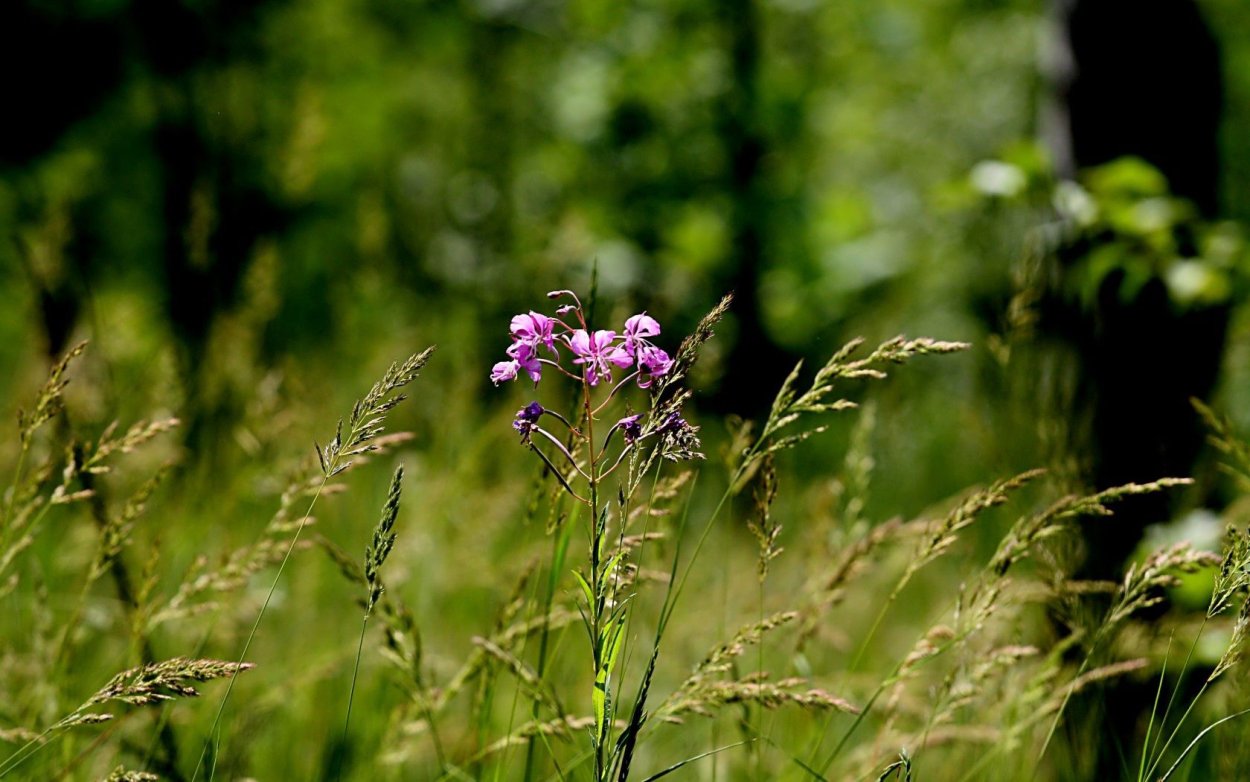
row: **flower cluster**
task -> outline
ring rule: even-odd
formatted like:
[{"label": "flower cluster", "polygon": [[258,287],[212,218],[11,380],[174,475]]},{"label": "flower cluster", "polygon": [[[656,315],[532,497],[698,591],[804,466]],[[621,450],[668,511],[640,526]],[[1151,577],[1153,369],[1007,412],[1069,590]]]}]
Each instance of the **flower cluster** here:
[{"label": "flower cluster", "polygon": [[[633,369],[621,382],[635,380],[639,388],[649,388],[655,379],[668,373],[673,363],[669,354],[648,339],[661,333],[660,324],[644,312],[628,318],[621,333],[611,330],[591,330],[586,324],[581,303],[571,291],[553,291],[548,298],[571,297],[575,303],[558,307],[554,317],[532,311],[513,317],[510,326],[512,345],[506,350],[509,360],[496,363],[491,370],[491,379],[495,384],[516,379],[522,371],[537,385],[545,367],[551,367],[571,377],[582,379],[591,386],[614,382],[613,370]],[[563,318],[572,313],[576,319],[572,325]],[[560,362],[571,357],[572,370]]]},{"label": "flower cluster", "polygon": [[[661,333],[660,323],[644,312],[628,317],[621,332],[589,328],[581,303],[571,291],[555,291],[548,298],[569,297],[574,303],[560,305],[551,316],[533,311],[513,317],[510,326],[511,344],[507,350],[508,359],[495,364],[490,375],[495,384],[516,379],[523,372],[537,385],[546,369],[583,385],[581,410],[570,418],[535,401],[517,410],[511,423],[521,442],[545,463],[566,491],[576,499],[593,507],[597,496],[596,487],[624,464],[632,477],[635,468],[645,471],[657,458],[675,461],[703,458],[697,427],[691,425],[680,416],[681,393],[665,400],[661,389],[653,390],[650,412],[628,412],[596,439],[595,423],[630,382],[643,389],[651,388],[657,379],[673,373],[674,359],[650,340]],[[598,386],[611,386],[605,394],[591,395],[591,389]],[[646,448],[648,454],[632,462],[627,457]]]}]

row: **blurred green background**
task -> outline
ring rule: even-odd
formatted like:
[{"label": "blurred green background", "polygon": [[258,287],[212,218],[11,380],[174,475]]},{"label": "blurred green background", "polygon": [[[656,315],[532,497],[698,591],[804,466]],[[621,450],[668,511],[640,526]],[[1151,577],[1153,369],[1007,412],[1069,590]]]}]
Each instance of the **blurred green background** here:
[{"label": "blurred green background", "polygon": [[[679,336],[728,289],[738,301],[699,382],[717,411],[757,415],[796,358],[820,359],[849,337],[923,333],[976,343],[977,352],[916,381],[913,420],[889,416],[898,460],[921,476],[900,489],[911,503],[1039,458],[1028,404],[1022,431],[1009,421],[996,346],[1013,338],[1009,305],[1030,258],[1064,245],[1046,234],[1060,199],[1052,178],[1129,154],[1145,156],[1165,174],[1086,184],[1107,207],[1085,244],[1111,247],[1086,278],[1058,287],[1078,304],[1042,330],[1080,346],[1102,315],[1081,319],[1106,274],[1138,269],[1135,291],[1180,260],[1217,254],[1170,237],[1193,232],[1193,208],[1159,209],[1169,178],[1205,221],[1250,219],[1250,17],[1232,0],[1164,3],[1144,16],[1129,4],[1012,2],[762,2],[490,2],[21,0],[0,11],[11,118],[0,133],[0,366],[0,397],[31,386],[46,358],[89,336],[112,417],[173,408],[187,421],[187,441],[207,458],[239,448],[237,427],[262,388],[290,402],[318,385],[349,399],[356,379],[429,342],[444,346],[429,390],[442,422],[515,406],[513,397],[488,393],[487,369],[504,347],[508,315],[534,307],[548,288],[588,288],[595,268],[600,296],[616,317],[646,308]],[[1188,270],[1188,299],[1226,316],[1239,290],[1240,237],[1234,224],[1220,260]],[[1200,373],[1213,375],[1222,362],[1223,331],[1204,331]],[[1188,392],[1207,397],[1211,381],[1198,381]],[[1102,361],[1078,348],[1077,364]]]},{"label": "blurred green background", "polygon": [[[547,289],[595,290],[597,312],[612,324],[644,309],[662,321],[669,349],[729,289],[738,300],[693,378],[712,461],[725,437],[718,415],[758,416],[796,359],[822,360],[852,336],[924,335],[974,343],[968,354],[911,365],[875,391],[877,481],[864,517],[912,516],[963,487],[1044,463],[1086,486],[1204,470],[1186,397],[1214,397],[1234,419],[1250,424],[1250,348],[1242,226],[1250,217],[1250,15],[1240,0],[1099,3],[1095,0],[647,0],[626,4],[576,0],[11,0],[0,11],[0,60],[7,111],[0,133],[0,407],[7,414],[28,401],[51,359],[82,338],[92,343],[71,389],[71,426],[90,435],[112,421],[176,413],[185,423],[168,455],[181,463],[162,508],[164,552],[173,574],[195,554],[253,540],[272,510],[282,471],[331,436],[334,423],[391,361],[434,343],[440,347],[397,422],[418,436],[399,456],[412,477],[406,572],[395,578],[418,612],[436,615],[449,600],[466,626],[491,615],[517,571],[515,520],[534,466],[511,447],[508,422],[526,393],[490,387],[489,366],[501,358],[512,313],[547,308]],[[387,476],[379,470],[357,480],[360,498],[326,510],[325,532],[353,552],[363,545]],[[849,439],[850,417],[788,462],[817,508]],[[333,566],[320,563],[292,584],[334,601]],[[1228,492],[1212,477],[1189,504],[1222,504]],[[1116,410],[1159,435],[1138,443]],[[1132,533],[1105,559],[1116,567],[1137,543]],[[1138,526],[1165,520],[1170,510],[1146,508]],[[303,633],[316,624],[308,615],[279,620]],[[1117,446],[1159,458],[1126,464]],[[230,657],[231,638],[215,638],[208,650]],[[341,675],[339,647],[320,662]],[[468,576],[502,568],[490,584]]]},{"label": "blurred green background", "polygon": [[[456,346],[457,366],[487,365],[500,348],[501,320],[552,287],[588,287],[592,266],[599,270],[599,292],[623,310],[646,308],[679,333],[730,288],[738,294],[737,329],[725,337],[723,408],[757,410],[795,356],[820,356],[849,335],[925,331],[966,338],[1004,331],[1003,313],[1033,214],[1012,204],[1019,174],[1050,173],[1052,155],[1020,146],[1044,134],[1054,98],[1042,71],[1062,35],[1056,9],[1037,2],[768,2],[607,4],[591,2],[162,2],[80,0],[8,3],[2,20],[11,107],[0,151],[5,366],[23,367],[35,354],[57,354],[73,336],[90,333],[137,408],[171,399],[135,395],[161,355],[189,400],[194,433],[207,417],[232,417],[252,385],[218,365],[261,372],[289,361],[353,369],[416,338]],[[1196,52],[1179,27],[1170,42],[1126,11],[1121,35],[1098,39],[1118,94],[1154,96],[1137,110],[1142,122],[1200,128],[1151,163],[1164,168],[1188,153],[1201,169],[1218,159],[1218,195],[1204,216],[1243,219],[1250,215],[1246,19],[1235,2],[1199,3],[1226,79],[1215,107],[1176,102],[1178,93],[1211,90],[1210,73],[1154,63]],[[977,162],[1004,156],[1017,166],[998,178]],[[1152,151],[1130,138],[1097,159]],[[1214,110],[1219,126],[1202,138]]]}]

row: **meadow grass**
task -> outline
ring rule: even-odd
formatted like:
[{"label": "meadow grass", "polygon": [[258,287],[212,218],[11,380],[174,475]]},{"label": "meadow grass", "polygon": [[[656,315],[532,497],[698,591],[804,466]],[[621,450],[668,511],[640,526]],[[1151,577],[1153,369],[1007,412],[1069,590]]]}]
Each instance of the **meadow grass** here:
[{"label": "meadow grass", "polygon": [[[1111,523],[1116,503],[1127,496],[1185,489],[1181,477],[1075,493],[1039,469],[969,488],[908,518],[873,518],[870,496],[882,488],[873,441],[883,413],[858,398],[922,357],[966,351],[968,344],[898,337],[870,349],[855,339],[810,373],[802,364],[779,382],[779,392],[765,417],[726,421],[723,434],[697,411],[697,393],[686,386],[706,345],[732,305],[729,297],[668,354],[661,330],[644,312],[598,344],[596,309],[567,291],[556,292],[550,314],[514,322],[508,361],[496,365],[496,381],[542,374],[535,403],[509,386],[493,391],[518,408],[510,430],[426,413],[414,431],[389,431],[407,393],[420,401],[430,349],[393,364],[352,406],[330,436],[287,466],[254,464],[197,501],[167,488],[195,468],[195,455],[172,447],[177,418],[163,416],[93,432],[77,428],[66,390],[91,348],[79,344],[53,366],[25,404],[4,462],[9,476],[0,517],[0,593],[6,642],[0,669],[0,779],[1082,779],[1100,739],[1064,730],[1074,706],[1125,678],[1151,683],[1154,702],[1140,714],[1140,746],[1127,747],[1124,779],[1199,779],[1245,766],[1247,758],[1220,739],[1222,726],[1245,714],[1234,673],[1245,651],[1250,535],[1231,528],[1221,552],[1178,543],[1142,555],[1118,582],[1088,582],[1073,577],[1081,524]],[[856,416],[842,464],[814,481],[807,450],[840,417]],[[1227,421],[1206,407],[1214,444],[1231,472],[1250,482],[1250,453]],[[1183,579],[1201,577],[1211,584],[1200,622],[1171,604]]]}]

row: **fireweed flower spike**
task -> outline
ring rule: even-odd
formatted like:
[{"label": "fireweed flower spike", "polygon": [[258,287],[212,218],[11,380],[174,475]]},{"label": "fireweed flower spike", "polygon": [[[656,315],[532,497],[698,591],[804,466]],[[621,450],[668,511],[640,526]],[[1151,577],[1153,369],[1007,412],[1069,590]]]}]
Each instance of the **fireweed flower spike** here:
[{"label": "fireweed flower spike", "polygon": [[[656,378],[669,374],[674,363],[670,355],[650,340],[662,332],[660,323],[644,311],[626,319],[622,332],[589,328],[579,298],[570,290],[548,292],[548,298],[573,300],[556,308],[553,317],[532,310],[510,318],[508,360],[493,365],[490,378],[495,384],[516,379],[523,372],[536,384],[542,379],[544,364],[583,386],[585,392],[579,417],[586,422],[585,429],[574,425],[568,418],[533,401],[516,412],[512,425],[524,443],[561,475],[565,488],[582,502],[589,502],[564,481],[564,475],[579,477],[588,482],[592,498],[596,487],[623,462],[624,457],[655,437],[655,455],[674,460],[700,457],[697,429],[687,424],[673,408],[667,406],[663,413],[638,413],[619,418],[601,439],[593,438],[594,424],[622,390],[635,385],[646,390]],[[579,461],[566,444],[567,435],[590,446],[586,461]],[[559,438],[538,424],[544,415],[562,424],[568,434]],[[591,392],[602,384],[610,387],[593,402]],[[563,472],[537,447],[539,442],[545,451],[555,450],[549,457],[564,465]],[[614,369],[634,369],[618,381],[613,376]],[[609,448],[616,451],[615,458],[609,457]],[[576,320],[565,319],[571,312]],[[613,444],[618,429],[621,436]]]},{"label": "fireweed flower spike", "polygon": [[[614,668],[628,626],[625,590],[632,585],[630,553],[635,544],[626,542],[626,529],[634,513],[629,501],[645,474],[665,461],[701,458],[697,429],[681,418],[679,405],[689,394],[684,391],[664,402],[652,395],[648,410],[619,417],[604,433],[599,416],[622,402],[616,396],[635,387],[647,389],[657,377],[673,375],[674,360],[650,340],[661,333],[660,323],[644,312],[628,317],[622,331],[594,329],[587,321],[585,310],[573,291],[559,290],[548,293],[549,299],[564,299],[550,316],[531,311],[511,318],[508,360],[495,365],[490,376],[496,384],[514,379],[523,371],[537,384],[546,368],[548,379],[564,377],[576,384],[580,399],[575,413],[566,418],[534,401],[516,411],[512,424],[523,446],[534,452],[568,494],[584,507],[589,547],[586,565],[575,571],[585,600],[578,605],[588,633],[594,666],[594,686],[589,694],[595,719],[591,735],[596,782],[627,776],[632,731],[642,725],[636,709],[631,728],[615,739]],[[565,429],[554,434],[543,427],[558,421]],[[616,492],[616,501],[607,500],[609,480]],[[622,369],[620,380],[612,375]]]}]

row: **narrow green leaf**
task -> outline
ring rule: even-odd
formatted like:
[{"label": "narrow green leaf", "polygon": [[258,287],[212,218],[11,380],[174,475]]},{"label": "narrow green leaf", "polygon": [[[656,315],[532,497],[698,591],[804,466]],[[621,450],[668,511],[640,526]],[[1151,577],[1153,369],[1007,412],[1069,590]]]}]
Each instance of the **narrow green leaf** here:
[{"label": "narrow green leaf", "polygon": [[581,588],[588,607],[594,604],[593,592],[589,584],[583,576],[577,571],[571,571]]},{"label": "narrow green leaf", "polygon": [[653,782],[678,770],[688,764],[712,755],[749,743],[748,741],[742,741],[732,744],[723,746],[686,759],[644,779],[642,782]]}]

